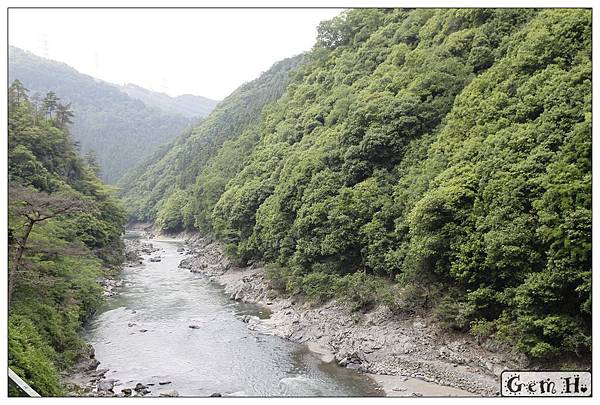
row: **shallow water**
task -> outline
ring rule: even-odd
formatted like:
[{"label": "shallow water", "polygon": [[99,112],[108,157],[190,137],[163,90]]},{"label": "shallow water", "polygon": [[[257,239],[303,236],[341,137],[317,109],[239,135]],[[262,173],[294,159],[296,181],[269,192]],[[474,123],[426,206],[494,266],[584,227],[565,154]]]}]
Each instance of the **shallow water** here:
[{"label": "shallow water", "polygon": [[[241,319],[241,314],[251,314],[263,317],[269,315],[258,307],[229,300],[220,287],[211,282],[205,276],[177,267],[184,256],[175,250],[183,244],[178,241],[151,241],[142,242],[150,242],[162,251],[144,256],[143,266],[124,269],[122,276],[124,283],[117,295],[108,299],[106,305],[90,323],[87,329],[87,339],[94,347],[101,367],[110,369],[106,377],[118,380],[115,391],[135,386],[139,381],[144,384],[153,383],[151,397],[163,389],[176,389],[181,396],[206,396],[216,392],[226,395],[257,396],[370,396],[381,394],[371,379],[354,371],[324,363],[304,346],[273,336],[249,330]],[[150,262],[149,257],[159,255],[163,258],[161,262]],[[172,381],[169,385],[159,386],[159,381]],[[189,325],[198,325],[196,330]]]}]

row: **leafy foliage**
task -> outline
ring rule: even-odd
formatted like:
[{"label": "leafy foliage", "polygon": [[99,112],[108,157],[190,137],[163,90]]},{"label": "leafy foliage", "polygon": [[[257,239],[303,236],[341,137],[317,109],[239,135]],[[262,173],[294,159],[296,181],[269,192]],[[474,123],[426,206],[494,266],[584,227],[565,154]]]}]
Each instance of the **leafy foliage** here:
[{"label": "leafy foliage", "polygon": [[[271,264],[267,273],[274,288],[290,293],[301,293],[318,300],[348,297],[356,309],[381,301],[406,310],[408,304],[432,311],[449,327],[509,340],[533,358],[548,359],[561,353],[588,355],[591,345],[591,18],[590,10],[438,9],[351,10],[319,26],[317,42],[298,67],[282,95],[240,132],[231,132],[227,142],[189,136],[162,152],[175,167],[166,181],[186,191],[174,201],[149,186],[135,189],[151,207],[133,213],[143,219],[156,219],[161,206],[173,213],[176,207],[196,221],[175,224],[214,232],[228,244],[227,252],[241,262],[261,260]],[[138,181],[164,175],[153,167],[134,173]]]},{"label": "leafy foliage", "polygon": [[[85,344],[78,334],[80,326],[102,302],[102,290],[97,281],[106,266],[121,264],[123,253],[121,237],[126,217],[123,208],[112,196],[113,190],[104,185],[78,155],[67,129],[68,120],[56,113],[61,108],[56,94],[50,92],[46,98],[46,107],[40,110],[29,100],[28,91],[17,80],[9,87],[9,141],[8,145],[9,189],[9,366],[42,395],[55,396],[63,393],[58,377],[60,371],[72,365],[84,351]],[[11,396],[20,394],[11,390]]]},{"label": "leafy foliage", "polygon": [[[211,115],[193,130],[185,131],[170,145],[157,151],[125,176],[117,185],[122,188],[123,201],[129,209],[132,218],[145,221],[168,217],[175,212],[166,213],[174,206],[165,204],[172,194],[179,194],[179,190],[184,191],[190,195],[205,193],[204,189],[196,191],[201,185],[196,186],[196,177],[206,170],[219,172],[211,186],[217,189],[209,192],[208,197],[221,193],[225,182],[235,174],[234,167],[239,167],[254,142],[247,133],[242,141],[226,142],[238,138],[259,121],[263,108],[282,94],[289,80],[289,73],[300,61],[301,57],[295,57],[277,63],[259,78],[243,85],[219,104]],[[192,227],[195,221],[194,216],[186,216],[159,223],[166,230],[172,230]],[[208,162],[212,157],[214,162],[211,166],[207,168]]]}]

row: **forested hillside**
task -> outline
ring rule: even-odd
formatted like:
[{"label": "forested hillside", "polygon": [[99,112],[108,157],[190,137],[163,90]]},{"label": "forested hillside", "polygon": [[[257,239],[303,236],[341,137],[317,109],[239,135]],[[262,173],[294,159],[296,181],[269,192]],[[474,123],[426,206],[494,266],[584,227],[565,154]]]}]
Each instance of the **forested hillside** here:
[{"label": "forested hillside", "polygon": [[8,209],[8,246],[9,252],[8,289],[8,361],[11,368],[43,396],[63,395],[58,372],[70,366],[86,349],[85,343],[78,334],[81,325],[102,301],[102,291],[97,279],[112,267],[121,265],[123,253],[121,236],[126,218],[125,210],[112,196],[112,189],[102,183],[88,164],[78,155],[67,129],[69,118],[60,104],[39,110],[30,102],[27,90],[16,80],[9,88],[8,145],[9,196]]},{"label": "forested hillside", "polygon": [[154,92],[132,84],[127,84],[123,86],[119,86],[120,89],[131,97],[139,100],[148,106],[157,108],[168,113],[184,115],[189,118],[195,119],[208,116],[218,103],[218,101],[199,96],[188,94],[182,95],[175,97],[171,97],[166,94]]},{"label": "forested hillside", "polygon": [[[233,101],[240,97],[240,90],[224,101],[206,121],[130,173],[122,184],[133,219],[152,220],[165,231],[192,228],[213,232],[227,244],[227,253],[241,262],[265,261],[273,286],[285,294],[303,294],[318,301],[336,298],[362,310],[381,302],[396,311],[431,311],[448,327],[510,342],[533,359],[555,360],[559,355],[583,356],[590,353],[591,336],[591,10],[433,9],[399,10],[360,9],[350,11],[320,25],[317,43],[296,69],[284,93],[273,92],[264,103],[278,99],[267,108],[244,109]],[[229,128],[219,122],[239,124]]]},{"label": "forested hillside", "polygon": [[[246,146],[250,148],[259,141],[257,128],[263,108],[281,96],[289,81],[290,72],[297,66],[302,58],[298,56],[277,63],[259,78],[241,86],[217,106],[213,113],[196,128],[184,132],[171,145],[160,148],[127,174],[117,185],[123,190],[124,201],[134,219],[151,220],[160,217],[166,228],[179,229],[192,226],[194,222],[191,201],[186,193],[195,182],[197,176],[205,167],[210,158],[224,150]],[[236,167],[240,167],[248,156],[248,149],[245,153],[229,156],[226,161],[227,170],[234,171]],[[214,184],[219,195],[225,185],[222,179],[215,179]],[[174,218],[173,209],[178,211]]]},{"label": "forested hillside", "polygon": [[101,178],[110,183],[115,183],[121,176],[157,147],[165,144],[176,137],[183,129],[194,123],[210,109],[210,105],[204,106],[193,119],[186,113],[170,111],[166,112],[152,104],[147,105],[136,97],[130,97],[117,86],[96,79],[80,73],[65,64],[48,60],[14,47],[9,47],[9,81],[19,79],[30,92],[33,105],[39,108],[40,99],[49,91],[54,91],[65,105],[69,105],[75,114],[71,131],[73,138],[80,146],[83,153],[94,152],[101,168]]}]

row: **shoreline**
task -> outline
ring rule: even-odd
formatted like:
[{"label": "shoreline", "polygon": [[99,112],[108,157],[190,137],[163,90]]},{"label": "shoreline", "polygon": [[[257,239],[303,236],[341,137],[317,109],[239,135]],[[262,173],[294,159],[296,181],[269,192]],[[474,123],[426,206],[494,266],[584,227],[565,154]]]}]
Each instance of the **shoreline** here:
[{"label": "shoreline", "polygon": [[[397,397],[498,396],[499,374],[505,368],[518,368],[524,363],[514,362],[514,354],[491,351],[476,344],[468,336],[444,332],[435,327],[430,319],[415,315],[405,318],[396,318],[384,307],[377,307],[365,313],[352,312],[333,301],[318,305],[289,297],[278,297],[269,287],[262,267],[255,265],[241,268],[233,265],[224,255],[221,243],[210,237],[203,237],[196,233],[174,234],[153,234],[148,227],[132,229],[148,240],[184,242],[185,249],[178,268],[202,274],[223,287],[230,299],[254,304],[269,310],[270,316],[264,319],[247,315],[242,319],[251,330],[280,337],[303,345],[322,361],[355,370],[371,379],[386,396]],[[67,395],[108,396],[123,396],[116,393],[106,392],[101,387],[108,382],[106,375],[109,370],[101,368],[90,345],[90,356],[85,358],[70,372],[63,376],[63,382],[71,386]],[[139,265],[144,248],[140,242],[126,242],[126,260],[122,268]],[[118,275],[101,280],[106,296],[114,295],[113,288],[118,287]]]},{"label": "shoreline", "polygon": [[[119,391],[115,393],[113,390],[116,381],[106,377],[111,369],[99,367],[102,363],[95,358],[95,350],[91,344],[86,341],[87,351],[72,368],[62,373],[61,378],[61,382],[65,388],[65,397],[126,397]],[[125,261],[121,264],[119,272],[114,274],[107,274],[98,281],[103,290],[103,295],[105,299],[118,295],[118,289],[123,286],[123,281],[120,277],[124,268],[138,266],[142,264],[143,260],[140,254],[142,246],[136,242],[123,238],[125,245]],[[133,388],[131,392],[137,396],[138,392]]]},{"label": "shoreline", "polygon": [[211,280],[223,286],[230,299],[260,305],[272,312],[268,319],[249,317],[244,320],[250,328],[264,333],[276,335],[295,342],[304,344],[325,362],[335,361],[340,366],[357,370],[372,378],[383,390],[387,396],[499,396],[500,374],[504,369],[516,369],[527,365],[524,356],[506,351],[506,347],[489,342],[487,346],[480,344],[471,336],[445,331],[438,327],[433,319],[416,315],[401,317],[393,315],[387,308],[379,306],[365,313],[351,312],[343,306],[333,301],[318,305],[288,297],[275,296],[264,277],[264,269],[256,265],[241,268],[234,265],[224,256],[221,243],[208,236],[187,233],[182,238],[172,234],[153,236],[157,240],[184,240],[186,247],[185,256],[178,267],[206,275]]}]

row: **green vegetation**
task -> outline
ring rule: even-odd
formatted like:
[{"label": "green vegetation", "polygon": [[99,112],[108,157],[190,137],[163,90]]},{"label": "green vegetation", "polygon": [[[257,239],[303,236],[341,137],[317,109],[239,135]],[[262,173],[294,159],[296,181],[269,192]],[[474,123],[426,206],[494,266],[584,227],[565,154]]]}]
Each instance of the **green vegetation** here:
[{"label": "green vegetation", "polygon": [[[18,78],[30,91],[32,104],[36,107],[43,95],[50,91],[59,93],[62,99],[71,103],[75,114],[71,131],[74,141],[80,146],[83,153],[94,152],[101,168],[101,178],[110,183],[115,183],[128,169],[132,168],[158,147],[171,141],[183,130],[208,114],[214,107],[214,100],[184,96],[174,98],[135,87],[122,88],[80,73],[65,64],[45,59],[11,46],[9,50],[9,78],[11,82]],[[191,115],[192,106],[197,106],[196,114]]]},{"label": "green vegetation", "polygon": [[[17,80],[9,87],[8,158],[9,182],[9,268],[8,272],[9,334],[9,366],[43,396],[54,396],[63,394],[59,379],[59,371],[71,366],[85,350],[85,343],[78,334],[80,326],[94,311],[102,301],[102,291],[98,280],[110,266],[121,265],[123,252],[121,237],[126,217],[124,210],[111,195],[112,191],[97,178],[93,170],[78,155],[67,129],[71,114],[68,105],[62,105],[56,94],[49,92],[41,104],[32,103],[22,83]],[[20,394],[11,389],[10,395]]]},{"label": "green vegetation", "polygon": [[[228,99],[200,126],[161,151],[129,175],[123,185],[133,218],[153,220],[166,231],[192,228],[213,232],[226,243],[226,252],[240,262],[261,261],[271,264],[267,273],[274,288],[320,300],[336,298],[350,302],[356,310],[382,301],[397,310],[431,310],[449,327],[508,340],[533,359],[555,359],[559,354],[590,355],[591,339],[591,10],[438,9],[394,10],[361,9],[350,11],[320,25],[317,43],[295,68],[286,90],[266,100],[272,104],[250,111]],[[236,127],[209,131],[217,121],[242,123]]]},{"label": "green vegetation", "polygon": [[259,78],[243,85],[217,106],[213,113],[196,128],[184,132],[171,145],[159,149],[122,178],[118,185],[123,191],[123,198],[132,218],[147,221],[159,218],[164,229],[179,230],[193,226],[194,222],[192,200],[187,204],[182,204],[182,194],[195,193],[194,186],[198,174],[204,170],[215,172],[210,185],[202,183],[202,187],[211,187],[198,192],[206,193],[207,200],[201,203],[208,204],[220,195],[228,178],[233,176],[247,158],[249,151],[258,140],[259,134],[253,129],[261,119],[261,113],[265,106],[280,97],[289,82],[289,73],[299,62],[302,57],[295,57],[277,63]]}]

